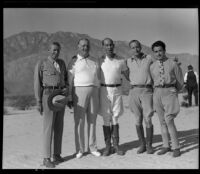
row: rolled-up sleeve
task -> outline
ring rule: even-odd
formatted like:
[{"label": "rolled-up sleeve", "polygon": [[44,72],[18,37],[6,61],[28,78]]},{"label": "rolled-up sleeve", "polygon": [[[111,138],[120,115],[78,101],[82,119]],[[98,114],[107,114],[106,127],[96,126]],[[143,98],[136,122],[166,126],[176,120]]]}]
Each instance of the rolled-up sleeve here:
[{"label": "rolled-up sleeve", "polygon": [[34,91],[35,97],[37,102],[42,102],[42,94],[43,90],[42,85],[42,74],[40,70],[41,62],[40,62],[36,64],[34,72]]},{"label": "rolled-up sleeve", "polygon": [[184,84],[184,79],[181,67],[179,66],[175,63],[174,66],[174,71],[176,79],[176,86],[178,91],[182,89]]}]

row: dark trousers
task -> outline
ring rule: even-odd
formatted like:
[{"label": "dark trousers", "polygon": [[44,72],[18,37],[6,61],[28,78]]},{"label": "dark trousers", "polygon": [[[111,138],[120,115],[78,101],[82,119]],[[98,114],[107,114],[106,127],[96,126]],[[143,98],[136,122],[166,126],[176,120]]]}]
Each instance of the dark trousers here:
[{"label": "dark trousers", "polygon": [[194,95],[195,99],[195,105],[198,105],[198,86],[197,85],[193,86],[188,86],[190,85],[187,86],[188,92],[188,100],[189,106],[192,106],[192,93]]}]

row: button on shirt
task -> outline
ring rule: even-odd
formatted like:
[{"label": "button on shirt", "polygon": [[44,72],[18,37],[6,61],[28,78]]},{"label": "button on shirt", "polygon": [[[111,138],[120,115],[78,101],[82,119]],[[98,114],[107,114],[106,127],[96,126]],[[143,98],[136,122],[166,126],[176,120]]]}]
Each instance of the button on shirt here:
[{"label": "button on shirt", "polygon": [[62,87],[66,86],[67,80],[67,73],[65,63],[62,59],[57,59],[56,61],[59,67],[59,70],[60,72],[57,71],[53,63],[54,63],[54,60],[50,57],[49,57],[43,61],[38,62],[36,65],[34,73],[34,88],[35,94],[37,101],[41,101],[42,95],[42,90],[43,86],[57,86]]},{"label": "button on shirt", "polygon": [[122,58],[116,55],[115,56],[115,57],[111,59],[106,56],[104,57],[106,58],[101,58],[101,83],[104,84],[121,84],[122,75],[121,73],[122,71],[126,71],[128,69],[126,64],[125,59]]},{"label": "button on shirt", "polygon": [[68,70],[70,75],[74,76],[74,86],[99,86],[99,82],[98,75],[97,76],[99,69],[99,64],[98,60],[93,57],[89,56],[86,58],[83,57],[78,54],[75,62],[72,61],[69,65]]},{"label": "button on shirt", "polygon": [[132,57],[128,59],[127,60],[127,65],[129,69],[129,78],[132,86],[133,85],[151,85],[152,83],[152,79],[150,75],[150,66],[153,62],[154,61],[152,57],[149,55],[142,54],[144,55],[140,58],[142,59]]},{"label": "button on shirt", "polygon": [[183,87],[184,81],[182,71],[180,67],[177,63],[172,60],[168,58],[166,58],[162,61],[164,62],[161,62],[158,60],[153,63],[150,67],[151,76],[152,76],[154,82],[154,86],[157,86],[167,84],[175,84],[176,88],[179,90]]},{"label": "button on shirt", "polygon": [[158,61],[159,66],[159,70],[160,76],[159,75],[160,83],[159,83],[162,87],[164,85],[165,79],[164,66],[163,61]]}]

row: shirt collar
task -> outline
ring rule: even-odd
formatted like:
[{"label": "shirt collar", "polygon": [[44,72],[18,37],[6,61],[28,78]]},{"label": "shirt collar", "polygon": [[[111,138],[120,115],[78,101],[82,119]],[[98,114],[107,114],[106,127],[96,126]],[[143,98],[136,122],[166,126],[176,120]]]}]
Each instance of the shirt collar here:
[{"label": "shirt collar", "polygon": [[165,56],[162,60],[158,60],[158,62],[164,62],[169,59]]},{"label": "shirt collar", "polygon": [[145,58],[146,58],[146,54],[142,53],[142,54],[141,58],[138,58],[133,55],[131,58],[132,62],[134,60],[141,60]]},{"label": "shirt collar", "polygon": [[[113,59],[118,57],[117,56],[117,55],[114,53]],[[105,55],[105,59],[110,59],[106,54]]]},{"label": "shirt collar", "polygon": [[55,60],[54,60],[50,57],[52,56],[48,56],[48,58],[52,64],[55,62],[57,61]]},{"label": "shirt collar", "polygon": [[79,60],[85,59],[89,57],[89,55],[86,57],[84,57],[79,54],[77,54],[78,61]]}]

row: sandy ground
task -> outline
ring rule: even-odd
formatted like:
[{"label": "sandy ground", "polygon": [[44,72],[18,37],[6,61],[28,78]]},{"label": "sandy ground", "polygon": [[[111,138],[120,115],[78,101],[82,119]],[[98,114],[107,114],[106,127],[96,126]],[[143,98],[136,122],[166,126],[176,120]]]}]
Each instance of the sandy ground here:
[{"label": "sandy ground", "polygon": [[[175,121],[178,131],[179,140],[180,142],[182,155],[177,158],[173,158],[171,152],[168,153],[162,156],[156,154],[162,145],[162,141],[160,133],[160,127],[156,113],[152,119],[154,126],[154,141],[153,146],[156,151],[154,154],[138,154],[136,153],[138,145],[137,136],[134,121],[134,117],[130,112],[127,105],[127,96],[124,99],[124,104],[125,112],[120,118],[119,122],[120,126],[120,147],[127,153],[123,156],[119,156],[115,154],[105,157],[96,157],[90,154],[86,155],[80,159],[76,159],[74,155],[75,151],[74,136],[73,129],[74,125],[73,118],[73,113],[67,107],[65,113],[64,128],[62,152],[65,162],[57,165],[56,169],[195,169],[199,168],[199,107],[183,108],[182,106],[180,112]],[[4,115],[3,130],[3,154],[2,169],[46,169],[42,164],[42,118],[35,109],[24,111],[9,109],[9,114]],[[97,139],[98,147],[101,152],[105,146],[102,127],[102,119],[99,115],[97,118]]]}]

